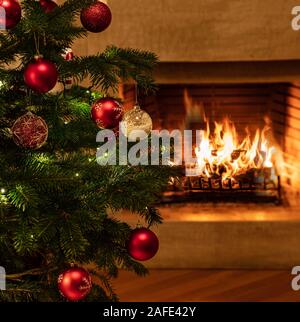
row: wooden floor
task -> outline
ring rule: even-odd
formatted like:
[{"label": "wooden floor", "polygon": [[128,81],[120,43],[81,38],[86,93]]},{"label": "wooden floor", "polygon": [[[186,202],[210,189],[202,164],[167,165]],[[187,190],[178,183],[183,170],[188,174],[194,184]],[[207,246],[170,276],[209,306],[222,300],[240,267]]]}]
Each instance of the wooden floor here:
[{"label": "wooden floor", "polygon": [[113,282],[117,293],[120,297],[120,301],[137,301],[141,302],[146,301],[152,302],[169,301],[300,301],[300,291],[296,292],[291,289],[291,283],[292,277],[289,271],[251,271],[245,270],[241,271],[221,270],[156,270],[152,269],[148,277],[139,277],[132,273],[124,271],[120,271],[120,276]]}]

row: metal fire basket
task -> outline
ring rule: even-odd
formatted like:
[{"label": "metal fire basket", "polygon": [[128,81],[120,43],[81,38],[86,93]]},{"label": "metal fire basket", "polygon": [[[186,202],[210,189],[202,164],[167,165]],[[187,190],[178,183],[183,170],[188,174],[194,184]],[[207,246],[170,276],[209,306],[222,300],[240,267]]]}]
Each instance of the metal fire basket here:
[{"label": "metal fire basket", "polygon": [[278,204],[281,202],[281,191],[280,176],[274,174],[274,169],[265,168],[267,169],[254,170],[249,171],[245,174],[234,178],[223,178],[215,176],[210,177],[198,176],[181,176],[172,178],[168,187],[167,191],[163,194],[161,202],[165,203],[191,201],[218,201],[241,202],[272,202]]}]

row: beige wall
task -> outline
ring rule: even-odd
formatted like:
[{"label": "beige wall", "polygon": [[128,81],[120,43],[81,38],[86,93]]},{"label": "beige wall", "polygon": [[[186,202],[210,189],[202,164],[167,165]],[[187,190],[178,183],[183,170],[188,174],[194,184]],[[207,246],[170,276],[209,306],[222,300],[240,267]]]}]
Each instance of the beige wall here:
[{"label": "beige wall", "polygon": [[95,34],[90,33],[88,39],[79,40],[74,47],[75,54],[92,54],[103,50],[107,45],[112,44],[123,47],[132,47],[155,51],[163,62],[233,61],[300,59],[300,32],[293,31],[291,27],[292,16],[291,11],[295,5],[300,5],[299,0],[107,0],[112,10],[113,18],[111,27],[103,33]]}]

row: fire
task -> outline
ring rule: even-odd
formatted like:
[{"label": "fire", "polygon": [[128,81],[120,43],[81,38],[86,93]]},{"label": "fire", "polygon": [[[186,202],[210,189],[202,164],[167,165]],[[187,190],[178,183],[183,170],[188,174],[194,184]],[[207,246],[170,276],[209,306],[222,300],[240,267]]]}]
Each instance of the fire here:
[{"label": "fire", "polygon": [[250,170],[257,169],[272,168],[274,155],[275,151],[275,147],[270,144],[266,136],[267,133],[270,129],[267,124],[262,130],[257,129],[253,138],[247,128],[244,139],[240,140],[234,124],[227,118],[221,123],[215,122],[214,131],[211,131],[210,126],[208,121],[206,121],[206,130],[201,131],[200,145],[195,148],[195,152],[197,161],[196,169],[198,174],[210,177],[219,176],[225,179],[229,177],[233,178],[246,173]]}]

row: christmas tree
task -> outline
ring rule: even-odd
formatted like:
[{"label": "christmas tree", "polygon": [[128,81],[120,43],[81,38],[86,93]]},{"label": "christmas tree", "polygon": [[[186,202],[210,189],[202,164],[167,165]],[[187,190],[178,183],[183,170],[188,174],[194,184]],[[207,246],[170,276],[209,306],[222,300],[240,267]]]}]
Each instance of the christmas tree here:
[{"label": "christmas tree", "polygon": [[[119,82],[132,80],[146,93],[156,88],[151,73],[158,59],[154,53],[132,49],[123,49],[111,46],[103,52],[92,56],[80,57],[69,55],[66,60],[65,52],[77,38],[87,36],[87,29],[94,32],[104,30],[110,23],[110,11],[96,10],[97,17],[89,14],[90,6],[95,4],[95,0],[68,0],[58,6],[52,1],[22,0],[22,13],[18,9],[19,3],[15,0],[0,1],[6,11],[6,30],[0,32],[0,230],[0,265],[6,269],[6,291],[0,291],[0,301],[61,301],[80,299],[87,301],[118,300],[113,290],[111,278],[116,277],[120,268],[131,270],[142,276],[148,272],[141,263],[133,259],[125,245],[134,231],[129,225],[116,219],[111,213],[126,209],[140,215],[148,227],[163,221],[154,206],[170,175],[170,168],[163,166],[132,166],[128,165],[100,166],[96,161],[96,135],[99,129],[91,119],[91,105],[111,93],[116,96]],[[73,270],[86,282],[83,296],[62,296],[64,289],[58,287],[58,276],[61,280]],[[77,84],[89,77],[90,86],[85,88]],[[54,84],[62,86],[57,90],[53,90]],[[120,101],[109,99],[114,103],[121,106]],[[91,287],[89,279],[91,275],[93,282]],[[81,13],[82,26],[78,21]],[[86,268],[88,263],[93,269]],[[74,82],[70,88],[70,79]]]}]

